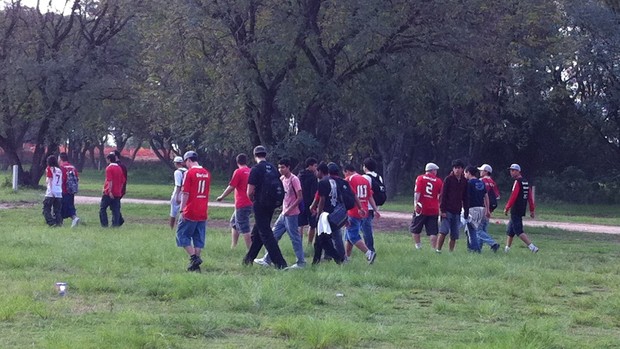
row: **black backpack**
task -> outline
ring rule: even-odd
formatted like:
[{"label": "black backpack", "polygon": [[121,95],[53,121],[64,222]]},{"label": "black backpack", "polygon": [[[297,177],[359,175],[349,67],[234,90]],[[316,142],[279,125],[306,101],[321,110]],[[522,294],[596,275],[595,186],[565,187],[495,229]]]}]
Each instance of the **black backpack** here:
[{"label": "black backpack", "polygon": [[279,171],[272,165],[268,163],[264,165],[264,174],[262,183],[261,183],[258,201],[259,205],[263,207],[276,208],[282,205],[285,193],[283,185],[280,179]]},{"label": "black backpack", "polygon": [[78,185],[79,180],[77,176],[74,171],[75,170],[68,170],[66,174],[67,176],[66,186],[68,195],[69,194],[74,194],[78,193],[79,187],[79,183]]},{"label": "black backpack", "polygon": [[352,190],[348,182],[341,178],[333,178],[336,182],[339,198],[342,202],[347,210],[349,210],[355,207],[355,195]]},{"label": "black backpack", "polygon": [[489,201],[490,211],[492,212],[498,207],[497,198],[494,191],[490,188],[490,189],[488,192]]},{"label": "black backpack", "polygon": [[382,180],[381,176],[377,175],[373,175],[369,173],[366,174],[371,178],[371,186],[373,193],[373,197],[375,202],[377,206],[381,206],[386,202],[387,196],[386,192],[386,188]]}]

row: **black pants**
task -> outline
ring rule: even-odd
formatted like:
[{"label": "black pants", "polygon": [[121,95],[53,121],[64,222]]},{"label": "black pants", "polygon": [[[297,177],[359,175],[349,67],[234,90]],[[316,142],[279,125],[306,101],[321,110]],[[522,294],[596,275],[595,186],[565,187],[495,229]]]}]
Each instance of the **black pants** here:
[{"label": "black pants", "polygon": [[332,257],[337,264],[343,263],[344,256],[339,253],[334,246],[332,235],[328,234],[320,234],[315,237],[314,248],[314,255],[312,264],[317,264],[321,261],[321,257],[324,250],[327,255]]},{"label": "black pants", "polygon": [[47,224],[50,226],[60,226],[62,223],[62,217],[61,213],[62,207],[62,198],[45,197],[43,204],[43,208],[42,212]]},{"label": "black pants", "polygon": [[101,226],[104,227],[108,227],[108,220],[107,209],[109,206],[112,214],[112,227],[119,227],[122,223],[121,224],[120,202],[120,198],[111,199],[108,195],[104,195],[101,200],[99,213]]},{"label": "black pants", "polygon": [[273,232],[271,228],[271,223],[275,209],[273,208],[266,208],[255,205],[253,206],[255,223],[251,233],[251,237],[252,243],[243,261],[243,264],[250,265],[257,256],[264,244],[271,260],[278,269],[287,267],[287,264],[279,248],[278,243],[274,236]]}]

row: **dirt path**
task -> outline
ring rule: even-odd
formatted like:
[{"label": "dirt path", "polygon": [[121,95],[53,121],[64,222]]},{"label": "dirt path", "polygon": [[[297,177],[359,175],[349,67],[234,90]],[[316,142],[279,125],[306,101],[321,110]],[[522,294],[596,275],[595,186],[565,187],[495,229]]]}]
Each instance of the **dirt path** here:
[{"label": "dirt path", "polygon": [[[578,232],[582,232],[620,235],[620,227],[616,226],[609,226],[592,224],[578,223],[556,222],[533,220],[526,218],[523,222],[525,226],[534,227],[545,227]],[[411,220],[411,214],[387,211],[382,213],[382,218],[374,221],[378,230],[406,230]],[[135,203],[142,204],[169,204],[169,200],[157,200],[135,199],[126,198],[122,200],[124,204],[131,204]],[[101,201],[99,197],[95,197],[75,196],[75,204],[97,204]],[[210,202],[208,206],[217,207],[233,207],[234,205],[230,203]],[[491,223],[506,225],[509,220],[493,218]]]}]

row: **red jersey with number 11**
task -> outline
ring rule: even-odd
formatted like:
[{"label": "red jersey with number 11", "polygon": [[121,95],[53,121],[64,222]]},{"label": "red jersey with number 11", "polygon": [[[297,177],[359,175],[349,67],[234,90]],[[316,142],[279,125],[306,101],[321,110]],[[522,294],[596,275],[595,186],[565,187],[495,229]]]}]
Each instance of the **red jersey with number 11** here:
[{"label": "red jersey with number 11", "polygon": [[416,180],[414,192],[421,194],[417,202],[422,205],[421,214],[427,216],[435,216],[439,215],[439,198],[443,185],[443,181],[432,173],[427,173],[418,176]]},{"label": "red jersey with number 11", "polygon": [[189,194],[186,205],[183,210],[183,218],[193,221],[205,221],[208,217],[208,199],[210,187],[210,179],[211,179],[209,171],[200,166],[194,166],[186,172],[181,192]]}]

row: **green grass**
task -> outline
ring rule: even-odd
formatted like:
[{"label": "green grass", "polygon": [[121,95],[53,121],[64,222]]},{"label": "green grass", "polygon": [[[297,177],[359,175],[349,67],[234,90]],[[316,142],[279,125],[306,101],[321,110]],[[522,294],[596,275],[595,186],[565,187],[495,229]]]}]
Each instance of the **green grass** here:
[{"label": "green grass", "polygon": [[[174,244],[174,234],[166,225],[168,206],[123,205],[126,225],[119,229],[99,229],[96,204],[77,208],[85,224],[77,228],[45,228],[39,207],[0,210],[3,231],[0,235],[0,330],[1,348],[264,348],[616,348],[620,338],[620,236],[571,233],[555,230],[527,230],[542,251],[534,255],[519,244],[508,254],[484,252],[480,255],[467,254],[461,241],[455,253],[434,254],[425,239],[422,251],[414,251],[410,235],[401,232],[376,235],[377,263],[368,267],[359,251],[354,251],[354,261],[341,267],[331,263],[289,272],[241,265],[244,248],[230,249],[229,229],[217,229],[215,220],[209,223],[202,275],[184,272],[188,257]],[[68,296],[59,297],[53,287],[58,280],[69,283]],[[228,218],[230,209],[211,209],[212,220]],[[280,244],[289,263],[294,256],[287,237]],[[493,227],[492,236],[502,237],[501,227]]]}]

